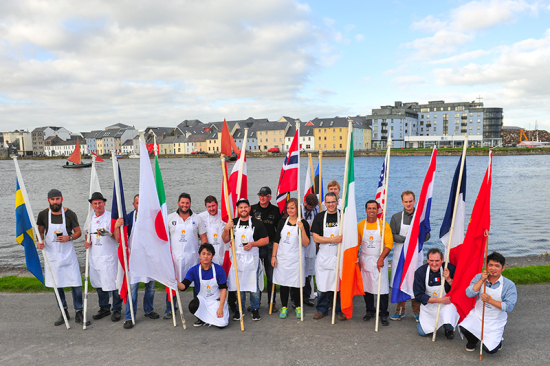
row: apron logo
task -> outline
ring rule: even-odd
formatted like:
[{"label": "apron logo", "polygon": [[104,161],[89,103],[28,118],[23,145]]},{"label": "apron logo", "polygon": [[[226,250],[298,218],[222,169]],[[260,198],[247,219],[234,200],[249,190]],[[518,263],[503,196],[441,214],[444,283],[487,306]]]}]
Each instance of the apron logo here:
[{"label": "apron logo", "polygon": [[242,236],[241,234],[241,240],[245,240],[246,238],[247,237],[243,234]]},{"label": "apron logo", "polygon": [[213,237],[216,238],[218,238],[218,234],[216,233],[214,233]]},{"label": "apron logo", "polygon": [[211,289],[211,286],[209,285],[208,284],[206,288],[208,289],[206,290],[209,290]]},{"label": "apron logo", "polygon": [[371,241],[373,241],[373,236],[370,236],[369,239]]},{"label": "apron logo", "polygon": [[291,235],[290,231],[288,232],[287,233],[287,237],[290,237]]},{"label": "apron logo", "polygon": [[432,294],[433,296],[437,296],[437,292],[433,292]]},{"label": "apron logo", "polygon": [[98,234],[96,234],[96,238],[100,238],[100,235]]},{"label": "apron logo", "polygon": [[332,234],[331,233],[330,238],[334,238],[334,234]]},{"label": "apron logo", "polygon": [[186,235],[186,231],[184,230],[181,231],[182,235]]}]

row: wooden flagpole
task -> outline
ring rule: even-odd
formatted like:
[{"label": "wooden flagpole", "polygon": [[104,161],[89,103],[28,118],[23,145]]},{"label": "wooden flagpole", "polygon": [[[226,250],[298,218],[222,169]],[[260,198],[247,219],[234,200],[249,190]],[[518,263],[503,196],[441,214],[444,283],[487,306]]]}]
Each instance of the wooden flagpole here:
[{"label": "wooden flagpole", "polygon": [[[43,240],[39,232],[28,197],[24,182],[21,174],[17,160],[17,157],[13,157],[16,169],[16,173],[21,191],[25,202],[25,204],[30,221],[35,233],[38,242],[43,243]],[[44,261],[50,275],[50,279],[52,282],[54,291],[58,304],[60,310],[64,319],[65,323],[67,329],[71,329],[61,300],[59,294],[53,274],[51,270],[50,264],[46,254],[45,250],[42,250]]]},{"label": "wooden flagpole", "polygon": [[[454,204],[453,213],[449,234],[449,238],[448,242],[446,246],[445,257],[445,266],[444,271],[448,268],[449,259],[449,255],[453,237],[454,226],[456,217],[456,213],[460,192],[462,182],[463,170],[465,162],[467,148],[468,142],[468,137],[466,134],[465,138],[462,155],[458,181]],[[435,325],[433,334],[432,339],[435,343],[438,326],[441,307],[441,303],[438,303],[438,306],[435,321]],[[439,294],[439,298],[443,297],[445,282],[444,277],[441,280],[441,286]]]},{"label": "wooden flagpole", "polygon": [[[324,199],[324,197],[322,197],[323,190],[322,171],[322,150],[319,150],[319,171],[320,169],[319,182],[318,192],[319,198],[319,214],[322,210],[322,202]],[[315,176],[313,176],[313,181],[315,178]]]},{"label": "wooden flagpole", "polygon": [[[337,246],[337,257],[335,278],[334,293],[333,300],[332,319],[331,323],[334,324],[335,320],[335,313],[337,298],[337,293],[338,287],[340,266],[341,250],[341,241]],[[353,152],[349,148],[346,148],[345,170],[344,181],[344,189],[342,199],[343,204],[346,202],[348,186],[348,167],[350,156]],[[341,236],[343,232],[343,228],[344,210],[341,210],[340,215],[339,236]],[[349,147],[351,138],[352,128],[352,122],[350,121],[348,125],[347,147]],[[327,212],[328,215],[328,209]]]},{"label": "wooden flagpole", "polygon": [[[482,321],[481,333],[480,342],[480,362],[482,359],[483,344],[484,336],[484,318],[486,305],[485,307],[485,301],[483,302]],[[489,233],[486,229],[485,234],[486,239],[485,254],[485,270],[488,271],[487,268],[488,262],[487,264],[488,248],[488,235]],[[484,281],[484,285],[483,292],[485,295],[486,291],[486,281]]]},{"label": "wooden flagpole", "polygon": [[[384,203],[383,211],[382,224],[382,230],[380,254],[382,255],[385,246],[384,242],[385,238],[385,224],[387,209],[387,197],[389,176],[389,172],[391,151],[391,133],[387,141],[386,164],[384,175],[385,175],[385,185],[382,202]],[[379,323],[381,283],[382,273],[380,269],[378,277],[378,284],[377,295],[376,312],[375,316],[376,318],[375,327],[375,331],[378,332]]]},{"label": "wooden flagpole", "polygon": [[313,167],[312,162],[312,157],[311,153],[308,153],[309,164],[309,168],[311,173],[312,184],[313,192],[316,192],[315,185],[315,179]]},{"label": "wooden flagpole", "polygon": [[[298,226],[298,223],[301,219],[301,209],[303,198],[301,197],[300,182],[300,119],[295,119],[298,141],[298,158],[297,187],[298,205],[297,210],[297,214],[298,214],[296,223],[298,231],[299,247],[299,261],[300,291],[300,299],[301,319],[302,323],[304,319],[303,302],[303,280],[304,282],[303,273],[303,260],[302,255],[303,251],[302,246],[302,234],[301,230]],[[273,301],[273,295],[272,298]]]},{"label": "wooden flagpole", "polygon": [[[127,246],[126,239],[123,225],[118,229],[120,229],[120,240],[123,247],[123,255],[125,271],[125,275],[127,283],[127,301],[129,301],[130,307],[131,319],[133,324],[135,325],[135,318],[133,309],[133,305],[131,293],[130,277],[129,274],[130,270],[128,265],[127,250]],[[117,168],[118,162],[116,157],[115,150],[111,150],[111,157],[113,164],[113,169],[115,185],[115,189],[117,200],[118,216],[123,218],[122,209],[120,187],[119,176]]]},{"label": "wooden flagpole", "polygon": [[[84,284],[84,293],[83,316],[83,330],[86,330],[87,316],[88,289],[89,273],[89,247],[86,251],[85,273]],[[89,195],[90,199],[93,193],[92,191],[93,177],[92,175],[95,170],[95,159],[96,161],[95,155],[92,154],[92,163],[90,185]],[[86,241],[91,242],[91,219],[90,221],[90,226],[86,235]],[[90,212],[91,208],[91,204],[89,204],[88,211]]]}]

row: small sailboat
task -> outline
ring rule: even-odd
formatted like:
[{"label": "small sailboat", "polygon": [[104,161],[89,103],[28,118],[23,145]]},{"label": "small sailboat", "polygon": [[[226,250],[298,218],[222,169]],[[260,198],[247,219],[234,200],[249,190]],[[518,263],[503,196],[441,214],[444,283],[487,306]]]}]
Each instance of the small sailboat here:
[{"label": "small sailboat", "polygon": [[[67,158],[68,162],[64,165],[61,167],[66,168],[78,168],[91,167],[93,163],[82,163],[81,156],[81,154],[79,145],[79,141],[77,138],[75,149],[71,155]],[[69,162],[71,162],[74,164],[69,164]]]}]

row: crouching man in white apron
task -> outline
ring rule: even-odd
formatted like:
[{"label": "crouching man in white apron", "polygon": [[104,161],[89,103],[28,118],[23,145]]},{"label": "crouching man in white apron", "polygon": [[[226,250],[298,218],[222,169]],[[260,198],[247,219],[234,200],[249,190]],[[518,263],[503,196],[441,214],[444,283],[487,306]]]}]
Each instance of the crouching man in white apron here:
[{"label": "crouching man in white apron", "polygon": [[[415,273],[413,290],[417,301],[421,304],[420,309],[419,322],[417,326],[418,335],[425,336],[434,332],[436,318],[437,314],[438,304],[441,304],[439,319],[438,324],[438,330],[442,325],[445,330],[445,337],[450,340],[454,338],[454,331],[459,319],[459,315],[454,304],[451,303],[450,297],[444,297],[450,291],[454,276],[455,268],[452,264],[448,264],[447,270],[443,270],[444,266],[444,259],[443,254],[439,248],[431,248],[427,254],[427,259],[428,263],[418,268]],[[445,284],[442,296],[440,299],[441,282],[444,278]]]},{"label": "crouching man in white apron", "polygon": [[[380,307],[378,315],[381,319],[382,326],[389,326],[388,316],[389,292],[389,288],[388,261],[387,257],[393,247],[393,238],[390,226],[387,222],[383,224],[377,217],[379,205],[375,200],[368,200],[365,206],[367,217],[358,224],[358,241],[360,248],[360,256],[359,261],[365,294],[366,314],[362,319],[367,322],[376,316],[375,296],[378,292],[378,288],[379,276],[381,276],[380,285]],[[384,244],[382,244],[382,229],[385,229],[384,240]]]},{"label": "crouching man in white apron", "polygon": [[199,257],[200,263],[190,268],[185,276],[184,280],[178,284],[178,289],[182,291],[189,287],[190,284],[194,282],[196,290],[198,294],[189,304],[189,311],[199,319],[194,323],[194,327],[209,326],[213,325],[221,328],[228,325],[229,313],[227,303],[227,281],[225,272],[221,266],[211,261],[216,253],[214,247],[208,243],[200,245],[199,252]]},{"label": "crouching man in white apron", "polygon": [[[503,334],[507,321],[507,313],[512,311],[517,301],[517,291],[514,283],[501,275],[505,267],[505,258],[500,253],[494,252],[487,257],[488,264],[487,265],[488,269],[475,276],[466,290],[466,295],[471,298],[477,297],[475,306],[461,323],[459,327],[460,334],[467,338],[468,342],[466,346],[467,351],[474,351],[477,344],[481,336],[483,305],[485,305],[485,312],[483,332],[483,351],[492,355],[502,348]],[[487,283],[484,291],[483,287],[483,283]]]}]

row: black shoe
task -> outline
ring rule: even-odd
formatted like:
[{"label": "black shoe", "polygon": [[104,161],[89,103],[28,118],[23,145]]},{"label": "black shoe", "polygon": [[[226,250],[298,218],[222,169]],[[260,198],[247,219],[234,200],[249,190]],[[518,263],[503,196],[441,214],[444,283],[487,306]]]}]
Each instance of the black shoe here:
[{"label": "black shoe", "polygon": [[261,317],[258,309],[254,309],[256,310],[252,310],[252,320],[255,321],[260,321],[261,319]]},{"label": "black shoe", "polygon": [[478,343],[467,343],[465,347],[466,351],[471,352],[475,351],[476,345]]},{"label": "black shoe", "polygon": [[307,306],[312,307],[316,305],[309,299],[305,299],[307,300],[304,300],[304,304]]},{"label": "black shoe", "polygon": [[[75,315],[75,322],[81,324],[83,323],[83,311],[81,310],[79,311],[77,311]],[[86,326],[90,325],[91,323],[90,321],[86,321]]]},{"label": "black shoe", "polygon": [[133,324],[131,320],[126,320],[124,323],[123,328],[125,329],[129,329],[133,328],[134,325]]},{"label": "black shoe", "polygon": [[365,313],[367,314],[363,317],[363,321],[368,321],[372,319],[373,317],[374,319],[374,314],[370,313]]},{"label": "black shoe", "polygon": [[118,311],[114,311],[113,313],[112,311],[111,319],[113,322],[117,322],[121,320],[121,313]]},{"label": "black shoe", "polygon": [[389,321],[387,317],[382,317],[381,320],[381,324],[384,326],[389,326],[390,322],[389,324]]},{"label": "black shoe", "polygon": [[149,318],[152,319],[159,319],[160,317],[161,316],[157,313],[153,311],[147,314],[144,314],[144,316]]},{"label": "black shoe", "polygon": [[452,340],[454,337],[454,331],[452,330],[445,330],[445,335],[447,339]]},{"label": "black shoe", "polygon": [[93,319],[96,320],[102,319],[103,318],[111,314],[112,313],[108,310],[102,309],[99,309],[96,315],[93,315]]},{"label": "black shoe", "polygon": [[[57,326],[61,325],[65,323],[65,321],[63,317],[63,314],[61,314],[59,318],[54,322],[54,325]],[[64,310],[66,315],[68,321],[70,318],[70,316],[67,309]]]},{"label": "black shoe", "polygon": [[[276,313],[278,310],[275,303],[274,303],[272,307],[272,313]],[[296,307],[293,303],[293,308],[295,309]]]},{"label": "black shoe", "polygon": [[199,319],[193,324],[195,328],[196,327],[201,327],[206,325],[207,324],[203,321]]},{"label": "black shoe", "polygon": [[233,315],[233,318],[231,318],[235,321],[239,321],[240,319],[240,312],[237,310],[236,310]]}]

